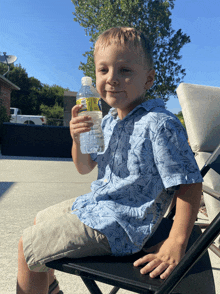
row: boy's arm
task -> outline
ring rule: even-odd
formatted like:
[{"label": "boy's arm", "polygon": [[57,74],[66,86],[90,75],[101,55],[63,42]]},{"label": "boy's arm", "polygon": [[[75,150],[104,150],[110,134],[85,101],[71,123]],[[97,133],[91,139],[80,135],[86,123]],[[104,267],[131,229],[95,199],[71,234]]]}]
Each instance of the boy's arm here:
[{"label": "boy's arm", "polygon": [[75,138],[74,140],[73,138],[72,153],[72,157],[74,162],[77,169],[80,174],[86,174],[92,171],[97,164],[97,162],[93,161],[91,158],[90,154],[82,154],[80,150],[80,146],[79,139]]},{"label": "boy's arm", "polygon": [[159,275],[161,279],[166,279],[180,261],[184,255],[188,242],[189,238],[195,222],[199,208],[202,191],[202,183],[197,183],[195,184],[190,184],[180,185],[180,189],[176,192],[176,212],[173,224],[168,238],[164,241],[153,247],[149,249],[149,252],[156,252],[146,255],[134,262],[134,266],[138,266],[148,263],[139,271],[143,274],[150,273],[150,277],[154,278]]},{"label": "boy's arm", "polygon": [[93,161],[91,158],[90,154],[82,154],[80,148],[80,133],[86,132],[90,131],[90,127],[92,126],[91,117],[87,116],[78,116],[79,109],[81,108],[81,105],[77,105],[72,108],[72,118],[70,122],[70,133],[73,140],[72,149],[72,157],[74,162],[77,169],[80,174],[86,174],[93,170],[96,165],[97,165],[97,162]]}]

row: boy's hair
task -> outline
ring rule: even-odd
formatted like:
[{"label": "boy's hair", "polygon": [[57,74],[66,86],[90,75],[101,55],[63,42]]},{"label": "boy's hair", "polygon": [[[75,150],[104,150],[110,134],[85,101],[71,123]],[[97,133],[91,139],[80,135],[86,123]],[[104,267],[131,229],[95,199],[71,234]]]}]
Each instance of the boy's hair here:
[{"label": "boy's hair", "polygon": [[143,33],[133,28],[127,27],[114,27],[107,30],[100,35],[97,40],[95,45],[94,54],[94,59],[96,53],[100,47],[104,49],[106,47],[112,44],[118,44],[123,46],[127,46],[135,48],[135,50],[140,49],[142,49],[140,53],[144,54],[144,58],[149,68],[152,69],[154,65],[153,61],[153,57],[152,48],[150,42]]}]

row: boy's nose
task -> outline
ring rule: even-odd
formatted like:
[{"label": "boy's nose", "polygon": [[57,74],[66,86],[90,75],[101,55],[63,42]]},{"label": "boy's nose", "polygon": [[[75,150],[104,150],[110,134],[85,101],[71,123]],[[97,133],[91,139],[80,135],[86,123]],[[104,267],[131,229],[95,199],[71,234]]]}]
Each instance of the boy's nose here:
[{"label": "boy's nose", "polygon": [[117,78],[116,74],[112,73],[110,73],[107,79],[107,83],[111,84],[112,85],[118,84],[119,82],[118,78]]}]

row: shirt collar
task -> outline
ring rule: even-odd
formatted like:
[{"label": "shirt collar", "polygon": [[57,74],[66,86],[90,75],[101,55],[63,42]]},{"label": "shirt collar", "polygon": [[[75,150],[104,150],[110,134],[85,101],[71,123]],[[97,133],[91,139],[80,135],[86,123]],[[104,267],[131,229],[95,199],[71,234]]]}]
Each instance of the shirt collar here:
[{"label": "shirt collar", "polygon": [[[165,108],[165,104],[163,100],[159,98],[155,99],[152,99],[145,101],[139,105],[134,108],[128,115],[129,116],[135,111],[140,108],[144,108],[147,112],[150,112],[153,108],[160,107]],[[117,109],[115,108],[111,108],[109,112],[114,117],[112,118],[116,119],[118,115],[117,113]]]}]

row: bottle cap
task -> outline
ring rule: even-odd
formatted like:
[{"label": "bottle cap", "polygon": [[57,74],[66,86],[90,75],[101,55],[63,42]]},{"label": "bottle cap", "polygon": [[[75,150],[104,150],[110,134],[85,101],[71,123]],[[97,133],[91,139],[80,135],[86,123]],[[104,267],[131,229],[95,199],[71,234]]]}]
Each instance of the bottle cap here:
[{"label": "bottle cap", "polygon": [[92,86],[92,81],[91,77],[89,77],[85,76],[87,77],[82,77],[81,82],[83,86]]}]

